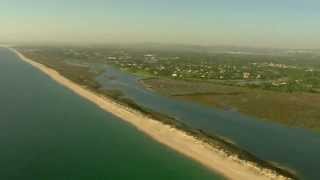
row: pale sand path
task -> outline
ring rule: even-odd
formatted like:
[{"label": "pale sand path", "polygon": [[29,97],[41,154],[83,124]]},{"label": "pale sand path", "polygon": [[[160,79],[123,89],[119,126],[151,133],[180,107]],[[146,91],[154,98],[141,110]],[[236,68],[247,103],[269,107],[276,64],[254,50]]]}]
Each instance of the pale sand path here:
[{"label": "pale sand path", "polygon": [[20,59],[30,64],[44,73],[57,82],[66,87],[75,93],[97,105],[102,109],[110,113],[131,124],[139,130],[150,136],[155,140],[199,162],[203,165],[212,170],[223,175],[225,177],[229,179],[240,180],[256,180],[279,179],[286,179],[281,176],[276,176],[268,170],[262,171],[256,168],[251,164],[249,164],[236,158],[227,157],[222,151],[218,150],[203,142],[202,142],[180,130],[176,129],[164,124],[159,121],[151,119],[138,112],[119,104],[108,98],[96,94],[62,76],[56,71],[41,64],[27,58],[14,49],[9,48],[18,55]]}]

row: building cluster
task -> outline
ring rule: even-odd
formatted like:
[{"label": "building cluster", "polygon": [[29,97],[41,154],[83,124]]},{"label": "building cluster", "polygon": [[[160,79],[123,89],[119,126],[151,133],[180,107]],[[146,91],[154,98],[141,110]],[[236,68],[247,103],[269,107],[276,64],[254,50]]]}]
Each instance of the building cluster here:
[{"label": "building cluster", "polygon": [[291,77],[290,71],[301,71],[309,75],[314,79],[319,71],[317,68],[302,68],[293,64],[289,64],[264,61],[229,61],[225,60],[215,61],[199,57],[198,59],[192,57],[184,56],[180,57],[175,55],[171,56],[166,54],[146,53],[139,52],[129,53],[125,51],[111,51],[107,52],[75,50],[76,49],[68,49],[64,52],[67,56],[78,59],[85,58],[90,59],[91,58],[99,59],[104,63],[117,66],[124,70],[132,72],[136,72],[153,76],[157,76],[168,77],[176,79],[190,79],[213,80],[219,80],[219,82],[226,82],[246,84],[262,84],[274,87],[282,87],[294,85],[301,86],[308,81],[302,81],[303,77],[301,78]]}]

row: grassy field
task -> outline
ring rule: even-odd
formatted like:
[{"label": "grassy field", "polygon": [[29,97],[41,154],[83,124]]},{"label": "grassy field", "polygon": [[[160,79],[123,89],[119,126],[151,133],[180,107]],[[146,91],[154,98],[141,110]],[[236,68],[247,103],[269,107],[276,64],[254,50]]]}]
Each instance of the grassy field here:
[{"label": "grassy field", "polygon": [[147,79],[142,82],[148,88],[154,90],[162,94],[179,99],[194,102],[227,111],[237,111],[246,115],[256,117],[260,119],[269,120],[287,125],[293,127],[300,127],[314,130],[320,132],[320,95],[312,93],[286,93],[248,88],[225,86],[211,83],[162,79]]}]

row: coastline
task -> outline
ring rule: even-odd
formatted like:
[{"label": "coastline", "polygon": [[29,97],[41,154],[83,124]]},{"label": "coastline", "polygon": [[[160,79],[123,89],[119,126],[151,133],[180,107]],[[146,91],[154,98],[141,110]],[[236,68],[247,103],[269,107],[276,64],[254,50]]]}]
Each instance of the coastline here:
[{"label": "coastline", "polygon": [[8,48],[12,51],[17,54],[20,59],[30,64],[60,84],[66,87],[75,93],[97,105],[102,109],[110,113],[129,123],[142,132],[143,132],[155,140],[200,163],[210,169],[224,176],[229,179],[249,180],[252,179],[289,179],[281,175],[276,174],[270,170],[256,167],[253,163],[249,163],[239,159],[235,156],[228,156],[222,151],[213,147],[207,143],[200,140],[195,137],[190,135],[183,131],[146,116],[141,113],[126,106],[120,104],[107,97],[95,93],[82,86],[75,83],[61,75],[56,71],[32,60],[26,57],[13,48]]}]

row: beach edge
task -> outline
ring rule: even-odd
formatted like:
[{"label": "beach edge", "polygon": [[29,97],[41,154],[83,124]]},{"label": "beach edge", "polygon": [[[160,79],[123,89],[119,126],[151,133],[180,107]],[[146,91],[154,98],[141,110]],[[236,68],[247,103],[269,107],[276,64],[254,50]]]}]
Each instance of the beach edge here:
[{"label": "beach edge", "polygon": [[174,128],[155,119],[146,116],[128,107],[118,103],[107,97],[98,94],[68,79],[55,70],[26,57],[16,49],[8,47],[7,48],[13,52],[23,61],[31,65],[61,85],[67,88],[83,98],[93,103],[102,109],[116,116],[132,125],[140,131],[146,134],[160,143],[167,146],[176,151],[200,163],[206,167],[220,174],[229,179],[247,180],[264,179],[291,179],[274,172],[268,169],[262,169],[251,163],[241,160],[235,156],[229,156],[219,149],[216,149],[209,144],[194,137],[179,129]]}]

